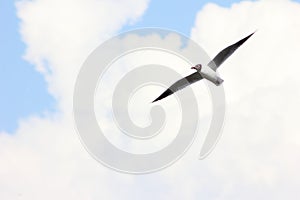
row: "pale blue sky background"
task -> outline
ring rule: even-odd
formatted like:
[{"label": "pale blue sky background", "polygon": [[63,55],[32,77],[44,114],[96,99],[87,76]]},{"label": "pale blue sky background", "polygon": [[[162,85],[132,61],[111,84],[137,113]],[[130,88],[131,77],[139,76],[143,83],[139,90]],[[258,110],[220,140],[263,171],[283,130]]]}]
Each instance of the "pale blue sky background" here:
[{"label": "pale blue sky background", "polygon": [[5,131],[12,132],[17,128],[18,120],[25,117],[33,114],[37,114],[41,115],[45,110],[53,110],[55,103],[53,99],[48,93],[46,84],[42,75],[33,69],[35,68],[22,58],[25,51],[25,45],[21,40],[19,32],[19,21],[16,15],[16,9],[13,1],[9,0],[0,0],[0,26],[2,31],[0,33],[0,52],[1,56],[0,63],[0,90],[1,94],[0,103],[0,131]]},{"label": "pale blue sky background", "polygon": [[[41,115],[45,112],[53,111],[55,108],[55,100],[47,93],[47,87],[42,75],[35,71],[33,66],[31,65],[22,58],[26,48],[20,37],[19,30],[19,21],[16,15],[15,2],[10,0],[0,0],[0,26],[2,31],[0,33],[0,51],[1,55],[0,64],[0,90],[1,94],[0,103],[0,131],[12,132],[17,128],[18,120],[26,117],[30,115]],[[123,31],[135,28],[152,26],[157,27],[161,27],[176,30],[184,34],[189,35],[195,20],[196,14],[206,3],[211,2],[227,7],[236,2],[240,2],[240,0],[229,0],[225,1],[219,0],[214,0],[210,1],[206,0],[182,0],[178,1],[170,0],[152,0],[146,12],[140,21],[133,25],[124,26]]]}]

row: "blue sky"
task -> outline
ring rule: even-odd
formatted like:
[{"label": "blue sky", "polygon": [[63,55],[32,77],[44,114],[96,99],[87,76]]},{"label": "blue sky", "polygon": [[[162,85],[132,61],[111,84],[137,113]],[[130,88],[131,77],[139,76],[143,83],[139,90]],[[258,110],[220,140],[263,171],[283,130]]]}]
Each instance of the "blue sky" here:
[{"label": "blue sky", "polygon": [[125,30],[133,28],[148,27],[146,26],[153,27],[161,27],[170,29],[178,31],[184,34],[189,35],[190,31],[194,24],[195,18],[197,13],[203,6],[209,2],[213,3],[217,3],[218,5],[225,6],[229,6],[235,2],[240,2],[240,0],[228,0],[224,1],[220,0],[210,0],[212,1],[204,0],[187,0],[183,1],[183,0],[178,1],[166,0],[151,0],[148,8],[145,14],[141,20],[132,26],[128,26],[124,27],[124,31]]},{"label": "blue sky", "polygon": [[[1,55],[0,64],[0,89],[2,96],[0,99],[0,131],[14,132],[18,125],[18,120],[31,115],[41,115],[46,112],[55,110],[55,100],[48,94],[46,83],[42,75],[35,71],[34,67],[22,58],[26,48],[20,37],[19,30],[19,21],[16,15],[16,11],[14,1],[5,0],[0,2],[0,25],[2,30],[0,33],[0,51]],[[185,0],[187,1],[161,0],[152,0],[149,5],[148,9],[140,21],[133,25],[125,26],[122,31],[142,27],[161,27],[176,30],[184,34],[189,35],[195,19],[196,14],[206,3],[211,2],[224,6],[229,6],[235,2],[241,2],[238,0],[231,0],[223,1],[219,0],[207,1]]]},{"label": "blue sky", "polygon": [[21,40],[19,32],[19,23],[16,12],[14,1],[5,0],[0,2],[0,26],[2,30],[0,34],[0,44],[1,42],[0,51],[1,55],[0,64],[0,90],[2,95],[0,101],[0,131],[6,131],[11,132],[17,128],[18,120],[27,116],[35,114],[42,115],[43,112],[47,110],[49,111],[53,109],[55,104],[54,99],[47,93],[47,86],[42,75],[35,71],[33,66],[26,62],[22,57],[25,51],[25,45]]},{"label": "blue sky", "polygon": [[[223,127],[221,139],[212,153],[206,160],[197,161],[202,148],[214,114],[209,92],[203,83],[192,86],[197,100],[199,115],[191,118],[190,122],[198,121],[197,136],[183,158],[169,168],[154,174],[131,176],[117,173],[104,167],[85,151],[91,151],[82,139],[84,135],[77,130],[71,113],[72,95],[72,84],[82,60],[81,55],[87,55],[94,43],[108,34],[115,34],[114,29],[121,32],[144,27],[160,27],[176,30],[189,36],[197,14],[207,2],[212,2],[227,7],[240,0],[223,1],[219,0],[208,1],[194,0],[152,0],[143,16],[140,12],[145,9],[145,0],[138,4],[136,0],[127,0],[128,5],[118,4],[124,0],[103,0],[104,4],[96,2],[101,0],[77,0],[73,1],[59,0],[17,0],[38,2],[31,4],[23,4],[20,8],[25,25],[27,40],[33,48],[30,60],[47,58],[54,73],[49,85],[58,100],[49,95],[44,77],[35,70],[33,66],[22,58],[26,50],[26,46],[21,40],[18,26],[20,22],[16,15],[15,0],[0,0],[1,51],[0,68],[0,89],[2,93],[0,100],[0,185],[5,186],[0,192],[0,199],[21,199],[31,200],[33,196],[42,199],[119,199],[134,199],[139,197],[149,199],[163,199],[167,197],[174,199],[292,199],[299,195],[300,163],[299,157],[300,143],[298,116],[300,108],[299,74],[300,70],[297,55],[300,50],[300,37],[300,4],[294,4],[286,0],[258,0],[254,3],[239,4],[225,11],[221,8],[212,6],[207,8],[195,28],[195,41],[202,41],[212,55],[258,28],[258,32],[225,63],[220,72],[221,78],[225,80],[224,88],[226,95],[226,120]],[[162,56],[153,52],[147,52],[149,56],[145,61],[139,53],[115,62],[116,66],[128,62],[134,64],[121,70],[109,70],[110,75],[116,73],[117,77],[104,76],[95,98],[100,97],[95,109],[96,119],[100,128],[111,145],[129,153],[144,155],[162,152],[172,144],[177,133],[184,128],[190,131],[190,125],[182,127],[182,106],[175,101],[168,105],[168,100],[160,105],[166,115],[166,126],[162,127],[160,136],[149,140],[133,140],[123,135],[127,128],[117,123],[111,109],[112,88],[125,73],[139,64],[147,64],[152,57],[156,59]],[[137,104],[130,103],[128,117],[120,119],[130,120],[134,125],[146,125],[153,108],[151,104],[139,100],[145,97],[152,99],[156,97],[159,88],[147,88],[137,92],[135,100]],[[103,145],[95,138],[89,138],[93,145],[112,160],[128,165],[130,160],[121,159]],[[166,59],[158,60],[157,64],[170,65],[174,62],[171,54]],[[125,20],[135,19],[138,15],[142,17],[136,24],[121,26]],[[172,37],[157,41],[157,37],[149,37],[163,45],[176,38]],[[232,26],[231,31],[219,31]],[[28,120],[31,115],[38,116],[33,120]],[[85,113],[77,119],[86,119]],[[110,90],[104,97],[101,92]],[[180,47],[176,40],[173,47]],[[21,127],[18,129],[18,121],[22,121]],[[76,39],[90,37],[89,40]],[[111,11],[104,14],[99,11]]]}]

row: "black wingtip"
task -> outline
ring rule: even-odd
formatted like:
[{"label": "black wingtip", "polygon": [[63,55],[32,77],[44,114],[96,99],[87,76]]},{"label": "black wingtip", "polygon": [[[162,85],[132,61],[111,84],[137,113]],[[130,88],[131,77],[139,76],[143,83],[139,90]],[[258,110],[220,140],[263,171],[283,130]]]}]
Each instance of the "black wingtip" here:
[{"label": "black wingtip", "polygon": [[174,93],[171,89],[168,89],[164,92],[151,103],[154,103],[155,102],[163,99]]},{"label": "black wingtip", "polygon": [[155,100],[154,100],[150,103],[154,103],[160,100],[161,98],[160,97],[162,96],[157,97]]},{"label": "black wingtip", "polygon": [[150,103],[154,103],[160,100],[160,97],[157,98]]},{"label": "black wingtip", "polygon": [[255,31],[240,41],[244,41],[245,42],[247,40],[257,32],[259,30],[255,30]]}]

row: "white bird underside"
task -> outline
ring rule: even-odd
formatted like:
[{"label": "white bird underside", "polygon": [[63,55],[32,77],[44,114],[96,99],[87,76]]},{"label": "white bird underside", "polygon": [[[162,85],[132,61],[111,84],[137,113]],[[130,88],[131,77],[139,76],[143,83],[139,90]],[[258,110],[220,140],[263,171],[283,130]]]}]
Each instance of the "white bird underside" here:
[{"label": "white bird underside", "polygon": [[[217,75],[216,71],[221,64],[228,58],[245,42],[256,32],[253,32],[253,33],[244,38],[236,43],[229,46],[216,55],[214,59],[207,64],[208,65],[203,67],[200,65],[197,65],[193,68],[198,70],[198,71],[176,82],[172,85],[157,98],[151,103],[161,100],[168,96],[194,83],[203,79],[203,78],[208,80],[218,86],[218,85],[222,84],[223,80]],[[198,67],[200,66],[200,68],[196,68]]]},{"label": "white bird underside", "polygon": [[203,78],[208,80],[215,84],[216,86],[220,86],[218,85],[222,84],[223,80],[219,77],[218,76],[216,72],[217,71],[215,71],[208,66],[203,66],[205,67],[202,67],[201,71],[198,71]]}]

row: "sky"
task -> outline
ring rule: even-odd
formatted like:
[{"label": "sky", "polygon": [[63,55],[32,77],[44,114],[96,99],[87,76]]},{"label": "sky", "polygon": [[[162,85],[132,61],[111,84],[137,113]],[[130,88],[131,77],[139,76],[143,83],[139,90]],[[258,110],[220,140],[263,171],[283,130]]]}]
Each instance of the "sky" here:
[{"label": "sky", "polygon": [[[34,66],[23,58],[26,47],[19,32],[20,22],[17,15],[14,1],[0,1],[0,23],[3,28],[0,39],[2,44],[0,48],[1,54],[4,55],[1,60],[0,89],[3,95],[0,101],[0,131],[14,132],[18,126],[19,120],[32,115],[44,116],[47,112],[55,112],[56,108],[55,103],[55,99],[48,91],[46,82],[43,77],[38,71],[34,69]],[[165,1],[154,0],[149,3],[149,6],[141,19],[133,24],[128,24],[121,28],[120,32],[126,31],[137,28],[148,27],[162,27],[178,31],[186,35],[190,34],[191,28],[194,23],[197,12],[204,5],[208,2],[213,2],[223,6],[229,6],[233,3],[238,1],[231,0],[227,1],[195,1],[191,0],[187,1],[173,1],[169,0]],[[160,18],[162,12],[164,17]],[[183,15],[177,15],[183,12]]]},{"label": "sky", "polygon": [[[299,68],[300,1],[281,0],[233,1],[193,1],[125,0],[121,1],[113,0],[37,0],[33,1],[22,0],[17,2],[7,1],[0,1],[0,25],[4,31],[0,35],[2,57],[0,63],[0,91],[2,95],[0,105],[0,199],[7,199],[194,199],[297,199],[299,193],[300,177],[298,171],[300,164],[299,156],[300,144],[298,115],[300,111]],[[82,145],[75,130],[72,107],[74,85],[81,65],[91,51],[107,39],[121,32],[144,27],[160,27],[175,30],[188,36],[201,45],[210,56],[215,55],[219,50],[253,31],[259,31],[229,59],[223,64],[219,71],[224,82],[226,97],[226,120],[221,139],[211,155],[202,161],[197,160],[204,136],[200,135],[185,155],[173,165],[168,168],[153,174],[134,176],[116,172],[105,167],[92,158]],[[202,113],[198,116],[201,121],[199,132],[205,131],[209,125],[210,114],[210,98],[203,83],[192,86]],[[116,127],[107,115],[100,115],[101,121],[105,122],[105,129],[113,133],[107,136],[123,148],[131,145],[117,135]],[[173,137],[164,136],[158,140],[156,145],[163,145]],[[146,150],[147,145],[133,145],[131,150]],[[170,110],[171,121],[175,118],[176,114],[171,105],[166,105]],[[111,90],[109,86],[114,79],[108,78],[105,83],[107,92]],[[136,64],[144,60],[130,59],[124,62]],[[183,69],[178,66],[174,66],[179,73],[186,73],[188,69]],[[104,107],[110,104],[109,97],[102,101]],[[171,59],[161,57],[162,62],[175,62]],[[144,109],[136,111],[137,116],[144,115]],[[141,103],[135,106],[141,108],[150,106]],[[174,47],[181,48],[180,44],[175,43]],[[117,70],[116,75],[121,76],[121,72]],[[157,96],[152,93],[143,95]],[[142,37],[136,39],[143,41]]]},{"label": "sky", "polygon": [[54,99],[49,95],[45,81],[41,74],[36,71],[32,65],[23,59],[23,55],[26,48],[25,44],[22,41],[19,31],[19,21],[16,15],[15,5],[13,1],[1,1],[0,6],[1,11],[0,14],[0,22],[2,29],[0,39],[2,44],[0,49],[1,53],[1,72],[0,76],[1,83],[0,90],[3,94],[1,99],[0,130],[11,132],[17,128],[19,119],[35,114],[42,115],[46,110],[50,111],[54,109]]}]

